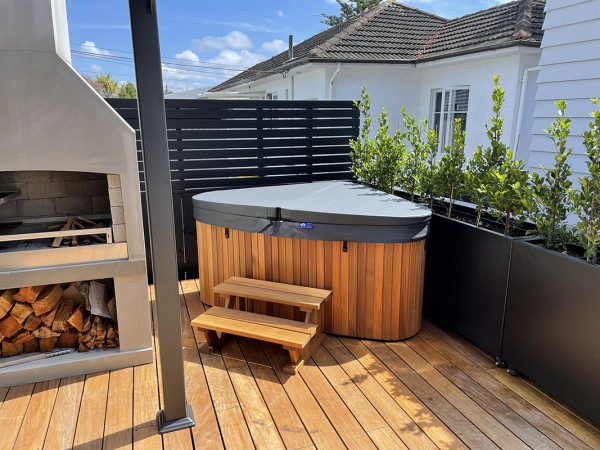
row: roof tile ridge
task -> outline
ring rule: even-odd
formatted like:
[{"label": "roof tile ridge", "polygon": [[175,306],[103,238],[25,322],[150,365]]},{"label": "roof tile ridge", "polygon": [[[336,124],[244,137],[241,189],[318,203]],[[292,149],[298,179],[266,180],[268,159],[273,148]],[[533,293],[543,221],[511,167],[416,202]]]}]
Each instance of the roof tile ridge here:
[{"label": "roof tile ridge", "polygon": [[519,3],[516,22],[515,23],[515,28],[512,37],[516,39],[528,39],[532,36],[531,31],[533,0],[521,0]]},{"label": "roof tile ridge", "polygon": [[422,14],[427,15],[445,22],[446,22],[453,20],[448,18],[440,16],[434,13],[426,11],[420,9],[409,5],[403,4],[402,3],[403,8],[412,10],[418,12]]},{"label": "roof tile ridge", "polygon": [[394,5],[405,6],[392,0],[386,0],[379,5],[363,13],[348,20],[354,20],[354,22],[346,27],[323,43],[310,50],[307,54],[308,57],[325,57],[326,52],[342,40],[361,27],[365,24],[372,18],[378,15],[386,9]]}]

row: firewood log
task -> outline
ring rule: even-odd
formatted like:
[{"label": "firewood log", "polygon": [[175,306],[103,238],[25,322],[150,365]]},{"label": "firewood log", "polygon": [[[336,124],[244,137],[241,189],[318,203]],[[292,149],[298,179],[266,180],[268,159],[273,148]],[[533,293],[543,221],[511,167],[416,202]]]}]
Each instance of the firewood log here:
[{"label": "firewood log", "polygon": [[23,324],[28,317],[33,313],[33,308],[27,303],[16,302],[10,312],[11,316],[15,318],[15,320],[21,324]]},{"label": "firewood log", "polygon": [[31,333],[25,330],[22,330],[16,334],[15,335],[11,340],[12,343],[17,344],[21,344],[32,339],[32,338],[35,339],[36,338],[31,335]]},{"label": "firewood log", "polygon": [[0,296],[0,318],[3,318],[11,309],[14,303],[14,299],[13,297],[18,291],[18,289],[8,289],[3,292]]},{"label": "firewood log", "polygon": [[32,305],[34,312],[38,316],[49,312],[58,304],[61,299],[63,291],[59,284],[55,284],[47,287],[41,292],[37,299]]},{"label": "firewood log", "polygon": [[83,330],[84,320],[83,315],[84,317],[85,306],[82,302],[75,310],[68,319],[67,322],[76,329],[80,332]]},{"label": "firewood log", "polygon": [[20,288],[18,292],[14,294],[14,300],[22,302],[33,303],[47,286],[43,285],[36,286],[24,287]]},{"label": "firewood log", "polygon": [[23,325],[23,328],[28,331],[32,331],[36,330],[40,326],[42,322],[42,318],[35,315],[36,314],[31,314],[27,319]]},{"label": "firewood log", "polygon": [[86,332],[90,331],[91,328],[93,323],[93,317],[92,315],[88,315],[84,320],[81,332]]},{"label": "firewood log", "polygon": [[73,301],[69,300],[63,300],[60,305],[54,319],[52,323],[52,330],[58,332],[63,332],[67,331],[70,327],[68,320],[71,316],[73,312]]},{"label": "firewood log", "polygon": [[38,340],[35,338],[31,339],[33,340],[27,341],[23,344],[23,352],[26,353],[30,353],[37,352],[39,351],[39,347]]},{"label": "firewood log", "polygon": [[58,347],[73,348],[77,347],[78,345],[78,333],[68,332],[64,332],[66,333],[62,333],[57,343]]},{"label": "firewood log", "polygon": [[11,315],[7,315],[4,319],[0,320],[0,335],[10,338],[16,334],[16,333],[22,329],[22,327]]},{"label": "firewood log", "polygon": [[78,350],[78,352],[86,352],[90,349],[83,343],[79,343]]},{"label": "firewood log", "polygon": [[42,352],[51,352],[54,348],[55,347],[57,342],[58,342],[59,337],[46,337],[48,338],[43,338],[38,341],[41,353]]},{"label": "firewood log", "polygon": [[41,316],[41,319],[45,326],[50,327],[51,327],[52,324],[54,320],[59,307],[60,307],[60,303],[57,303],[55,307],[49,312],[46,313]]},{"label": "firewood log", "polygon": [[2,356],[4,357],[8,357],[18,355],[23,353],[23,345],[21,344],[15,344],[11,342],[5,341],[3,342],[2,343]]},{"label": "firewood log", "polygon": [[60,333],[55,332],[50,329],[50,328],[46,327],[42,327],[32,332],[32,335],[39,339],[45,339],[53,337],[59,337]]}]

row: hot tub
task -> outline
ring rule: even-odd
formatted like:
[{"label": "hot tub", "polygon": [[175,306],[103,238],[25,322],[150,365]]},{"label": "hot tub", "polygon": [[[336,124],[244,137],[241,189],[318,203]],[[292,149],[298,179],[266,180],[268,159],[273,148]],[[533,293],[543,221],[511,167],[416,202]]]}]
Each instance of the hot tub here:
[{"label": "hot tub", "polygon": [[[425,259],[425,245],[431,213],[429,209],[398,197],[350,182],[326,182],[217,191],[196,195],[193,200],[197,230],[201,293],[203,301],[211,305],[222,305],[222,300],[212,292],[212,287],[232,276],[238,276],[333,290],[333,295],[317,319],[326,332],[348,336],[385,340],[406,339],[420,330]],[[290,307],[249,300],[240,300],[236,306],[247,310],[298,320],[302,319],[300,312]]]}]

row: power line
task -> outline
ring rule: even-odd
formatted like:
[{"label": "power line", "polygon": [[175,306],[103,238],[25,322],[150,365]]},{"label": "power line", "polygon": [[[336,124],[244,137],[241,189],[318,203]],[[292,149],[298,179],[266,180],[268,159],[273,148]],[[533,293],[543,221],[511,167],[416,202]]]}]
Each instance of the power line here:
[{"label": "power line", "polygon": [[[194,62],[194,64],[174,63],[176,62],[163,61],[163,64],[168,66],[187,67],[198,67],[208,69],[214,69],[240,73],[246,71],[258,74],[273,74],[280,73],[280,71],[262,70],[253,70],[249,69],[244,66],[234,65],[230,65],[222,63],[215,63],[208,61],[196,61],[195,59],[187,58],[177,58],[161,57],[161,60],[167,59],[177,61],[181,60]],[[109,58],[115,58],[125,60],[129,60],[133,65],[133,58],[124,56],[105,54],[101,54],[93,52],[87,52],[83,50],[72,50],[72,52],[81,55]],[[76,44],[72,43],[71,45],[78,45],[81,47],[88,47],[103,51],[123,53],[126,54],[133,54],[132,52],[128,51],[98,47],[84,44]]]}]

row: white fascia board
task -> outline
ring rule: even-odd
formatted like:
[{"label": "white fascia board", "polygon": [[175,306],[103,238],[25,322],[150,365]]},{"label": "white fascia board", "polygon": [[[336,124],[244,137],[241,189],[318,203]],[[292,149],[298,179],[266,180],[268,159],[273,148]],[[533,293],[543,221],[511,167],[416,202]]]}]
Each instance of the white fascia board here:
[{"label": "white fascia board", "polygon": [[515,46],[499,49],[467,54],[444,58],[439,60],[429,61],[415,64],[417,68],[425,68],[438,67],[448,65],[452,65],[469,62],[474,62],[489,59],[494,59],[500,57],[516,55],[524,55],[541,54],[541,49],[538,47],[528,47]]}]

